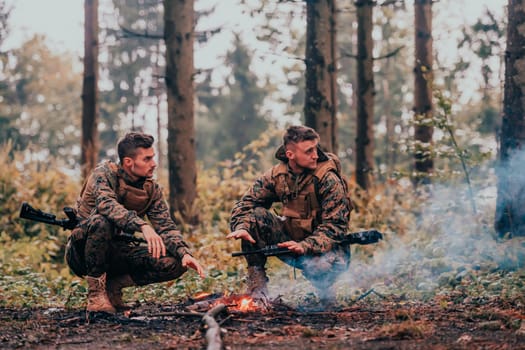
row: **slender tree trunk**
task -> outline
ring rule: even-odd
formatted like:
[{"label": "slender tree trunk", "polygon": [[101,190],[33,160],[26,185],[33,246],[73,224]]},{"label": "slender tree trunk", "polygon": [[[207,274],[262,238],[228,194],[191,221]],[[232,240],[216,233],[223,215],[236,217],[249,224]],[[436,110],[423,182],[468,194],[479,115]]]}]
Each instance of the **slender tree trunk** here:
[{"label": "slender tree trunk", "polygon": [[166,47],[166,79],[168,110],[168,147],[169,181],[170,186],[169,201],[174,219],[179,222],[183,219],[188,222],[194,222],[198,220],[197,215],[193,208],[193,204],[196,197],[196,158],[194,120],[194,84],[193,80],[194,64],[193,50],[194,36],[194,0],[164,0],[165,21],[164,36]]},{"label": "slender tree trunk", "polygon": [[[380,81],[380,87],[382,91],[382,97],[381,101],[377,101],[375,105],[380,107],[385,120],[385,128],[384,149],[383,147],[384,156],[383,161],[385,165],[386,174],[391,174],[394,170],[397,158],[398,146],[396,143],[395,128],[396,124],[393,112],[393,105],[392,98],[395,98],[395,93],[391,94],[391,89],[396,87],[395,76],[396,69],[395,68],[397,60],[391,57],[387,57],[381,72]],[[381,25],[382,37],[386,39],[385,43],[386,45],[384,52],[391,53],[393,50],[390,37],[395,25],[391,25],[393,14],[387,15],[383,12],[388,22]]]},{"label": "slender tree trunk", "polygon": [[498,188],[495,221],[495,229],[501,237],[507,234],[514,236],[525,236],[525,173],[523,167],[525,163],[525,155],[523,149],[525,142],[525,34],[522,29],[525,25],[525,0],[508,0],[508,9],[507,45],[505,59],[505,77],[503,111],[500,140],[500,146],[498,174]]},{"label": "slender tree trunk", "polygon": [[432,95],[432,50],[433,45],[432,32],[432,0],[415,0],[414,4],[415,10],[415,69],[414,95],[415,143],[416,150],[414,163],[416,174],[414,181],[414,185],[423,184],[431,183],[430,176],[433,171],[432,141],[433,131],[433,126],[431,122],[433,110]]},{"label": "slender tree trunk", "polygon": [[[392,114],[392,109],[390,89],[390,84],[388,79],[383,79],[382,82],[383,97],[384,99],[383,103],[383,107],[385,119],[385,146],[384,150],[385,154],[385,163],[387,168],[387,172],[390,173],[393,171],[395,163],[396,157],[397,148],[395,142],[395,137],[394,122]],[[385,66],[385,71],[388,72],[390,71],[391,61],[388,57]]]},{"label": "slender tree trunk", "polygon": [[84,5],[84,69],[82,93],[82,133],[81,156],[81,167],[83,179],[87,178],[88,174],[93,170],[97,163],[98,159],[98,108],[97,99],[98,93],[97,89],[98,73],[98,0],[85,0]]},{"label": "slender tree trunk", "polygon": [[[154,90],[155,98],[155,102],[157,117],[157,139],[158,161],[158,169],[163,171],[165,160],[164,143],[162,137],[162,132],[161,109],[161,93],[162,95],[160,80],[157,78],[155,78],[155,85]],[[161,75],[160,59],[161,51],[161,42],[159,41],[157,48],[155,64],[155,76],[160,77]]]},{"label": "slender tree trunk", "polygon": [[307,5],[307,30],[305,59],[306,63],[306,74],[305,105],[304,109],[305,117],[305,124],[315,129],[320,134],[322,149],[333,153],[337,151],[336,94],[336,65],[335,61],[336,23],[336,13],[335,0],[308,0]]},{"label": "slender tree trunk", "polygon": [[372,37],[373,17],[373,8],[374,2],[371,0],[362,0],[354,2],[357,9],[358,28],[357,33],[357,124],[356,149],[356,181],[359,186],[366,190],[372,185],[372,173],[374,165],[373,151],[374,147],[374,133],[373,129],[374,121],[374,91],[373,68],[373,42]]},{"label": "slender tree trunk", "polygon": [[332,152],[337,154],[338,148],[338,129],[337,116],[338,104],[337,97],[338,93],[337,76],[337,54],[336,56],[337,48],[337,9],[336,0],[332,0],[330,4],[330,27],[329,36],[330,34],[331,68],[329,71],[330,75],[330,95],[332,108],[331,109],[331,134]]}]

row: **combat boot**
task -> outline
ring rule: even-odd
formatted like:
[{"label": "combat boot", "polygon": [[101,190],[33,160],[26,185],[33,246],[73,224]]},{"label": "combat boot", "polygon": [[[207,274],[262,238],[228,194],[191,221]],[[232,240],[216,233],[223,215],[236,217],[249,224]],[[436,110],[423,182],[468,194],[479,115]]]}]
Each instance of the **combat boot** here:
[{"label": "combat boot", "polygon": [[129,274],[124,275],[109,277],[107,281],[106,288],[107,293],[109,300],[114,307],[119,311],[127,310],[131,308],[130,306],[126,305],[123,301],[122,297],[123,297],[122,289],[128,287],[134,286],[136,285]]},{"label": "combat boot", "polygon": [[246,280],[247,288],[247,294],[251,295],[253,298],[266,299],[268,298],[268,291],[267,286],[268,278],[266,275],[265,268],[258,266],[248,266],[248,275]]},{"label": "combat boot", "polygon": [[106,292],[106,272],[99,277],[85,276],[88,284],[88,292],[87,311],[98,312],[102,312],[115,313],[116,310],[111,303]]}]

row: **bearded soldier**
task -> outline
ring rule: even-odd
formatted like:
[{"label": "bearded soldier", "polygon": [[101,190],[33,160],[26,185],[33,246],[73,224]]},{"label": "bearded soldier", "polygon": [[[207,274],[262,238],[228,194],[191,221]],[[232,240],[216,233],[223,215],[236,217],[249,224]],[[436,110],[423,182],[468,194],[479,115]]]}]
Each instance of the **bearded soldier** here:
[{"label": "bearded soldier", "polygon": [[[302,270],[303,274],[316,288],[322,302],[330,303],[335,300],[335,293],[332,286],[338,276],[348,268],[350,259],[350,249],[348,244],[340,244],[348,229],[350,212],[352,208],[346,183],[340,176],[340,162],[334,155],[323,152],[319,146],[319,136],[314,129],[304,126],[291,126],[286,131],[283,138],[283,144],[277,151],[275,156],[280,162],[258,178],[239,201],[233,207],[230,225],[231,232],[226,238],[242,240],[241,246],[244,253],[275,245],[289,250],[289,254],[278,256],[286,263]],[[256,297],[267,297],[267,276],[265,270],[267,257],[262,254],[245,254],[248,267],[247,285],[249,293]],[[282,212],[279,216],[269,210],[274,203],[282,203]]]},{"label": "bearded soldier", "polygon": [[[152,177],[156,166],[154,158],[153,137],[146,134],[133,132],[125,135],[118,143],[119,164],[109,161],[99,164],[86,180],[76,203],[76,214],[81,223],[71,232],[66,249],[66,261],[75,274],[86,279],[88,284],[87,311],[103,311],[113,313],[127,308],[122,299],[122,288],[172,280],[180,277],[189,268],[195,269],[200,276],[204,276],[203,268],[192,255],[171,217],[160,186]],[[148,247],[117,239],[120,234],[137,232],[141,231]]]}]

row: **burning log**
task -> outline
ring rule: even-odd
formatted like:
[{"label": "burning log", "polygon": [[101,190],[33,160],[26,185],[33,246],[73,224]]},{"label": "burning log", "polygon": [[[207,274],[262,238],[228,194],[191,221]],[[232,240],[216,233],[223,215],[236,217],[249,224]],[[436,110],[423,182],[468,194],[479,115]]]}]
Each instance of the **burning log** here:
[{"label": "burning log", "polygon": [[223,293],[200,293],[197,295],[189,298],[189,302],[190,304],[186,306],[186,310],[187,309],[193,312],[204,312],[208,310],[212,307],[222,302]]},{"label": "burning log", "polygon": [[210,309],[219,304],[224,304],[230,312],[251,312],[249,311],[267,312],[271,307],[270,302],[271,301],[252,297],[248,295],[231,294],[226,296],[219,293],[209,294],[210,295],[190,298],[190,301],[196,301],[185,307],[193,312],[202,312]]},{"label": "burning log", "polygon": [[206,338],[208,345],[207,350],[222,350],[222,340],[220,336],[220,327],[214,317],[226,309],[226,305],[221,303],[222,304],[218,304],[208,311],[203,317],[203,322],[205,322],[209,329],[206,332]]}]

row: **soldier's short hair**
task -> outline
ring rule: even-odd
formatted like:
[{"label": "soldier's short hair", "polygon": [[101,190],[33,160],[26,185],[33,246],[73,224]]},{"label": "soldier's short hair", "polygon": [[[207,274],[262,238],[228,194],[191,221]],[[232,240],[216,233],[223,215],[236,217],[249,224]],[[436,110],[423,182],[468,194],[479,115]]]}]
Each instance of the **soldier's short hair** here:
[{"label": "soldier's short hair", "polygon": [[123,163],[123,159],[126,157],[134,158],[136,156],[138,148],[149,148],[153,146],[154,141],[154,137],[148,134],[143,133],[139,132],[129,132],[123,137],[119,140],[117,145],[117,149],[120,162]]},{"label": "soldier's short hair", "polygon": [[291,143],[296,143],[304,141],[319,140],[320,138],[319,134],[312,128],[301,125],[296,126],[290,126],[286,131],[283,137],[283,141],[284,147]]}]

